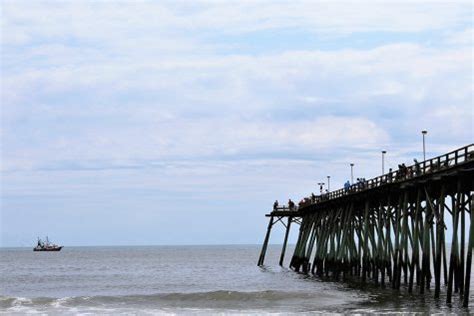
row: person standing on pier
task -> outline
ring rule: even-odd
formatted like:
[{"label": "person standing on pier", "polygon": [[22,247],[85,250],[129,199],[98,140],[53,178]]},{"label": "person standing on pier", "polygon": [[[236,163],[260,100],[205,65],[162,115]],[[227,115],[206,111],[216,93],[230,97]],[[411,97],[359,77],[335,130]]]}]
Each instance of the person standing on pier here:
[{"label": "person standing on pier", "polygon": [[414,159],[414,163],[415,163],[414,167],[415,169],[415,173],[414,171],[415,176],[417,176],[421,175],[421,170],[419,162],[418,163],[417,159]]},{"label": "person standing on pier", "polygon": [[350,187],[350,183],[348,179],[344,184],[344,188],[345,192],[348,192]]},{"label": "person standing on pier", "polygon": [[290,211],[294,210],[295,206],[294,202],[290,199],[289,198],[288,205]]},{"label": "person standing on pier", "polygon": [[278,200],[275,200],[274,204],[273,205],[273,210],[276,211],[279,205]]}]

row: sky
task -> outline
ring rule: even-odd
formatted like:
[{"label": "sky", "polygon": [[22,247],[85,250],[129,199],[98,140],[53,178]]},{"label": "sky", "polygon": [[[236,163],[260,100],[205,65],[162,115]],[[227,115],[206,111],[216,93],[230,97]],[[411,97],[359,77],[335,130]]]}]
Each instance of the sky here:
[{"label": "sky", "polygon": [[[350,177],[350,163],[354,163],[354,177],[373,178],[381,173],[381,150],[386,150],[385,169],[422,158],[422,130],[428,130],[426,141],[427,157],[436,156],[473,142],[473,6],[471,2],[425,1],[86,1],[1,1],[1,121],[0,246],[33,246],[37,236],[46,236],[66,246],[103,245],[261,244],[268,220],[264,217],[275,201],[297,200],[319,190],[316,185],[331,176],[330,190],[340,188]],[[283,226],[273,232],[271,242],[282,242]]]}]

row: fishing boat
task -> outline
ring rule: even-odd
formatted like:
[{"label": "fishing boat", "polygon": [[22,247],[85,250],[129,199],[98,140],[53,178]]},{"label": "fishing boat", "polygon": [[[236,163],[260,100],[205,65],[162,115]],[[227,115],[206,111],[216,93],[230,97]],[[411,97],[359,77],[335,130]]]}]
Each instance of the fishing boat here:
[{"label": "fishing boat", "polygon": [[38,239],[37,246],[32,250],[37,251],[60,251],[63,247],[50,242],[47,236],[44,241],[39,238]]}]

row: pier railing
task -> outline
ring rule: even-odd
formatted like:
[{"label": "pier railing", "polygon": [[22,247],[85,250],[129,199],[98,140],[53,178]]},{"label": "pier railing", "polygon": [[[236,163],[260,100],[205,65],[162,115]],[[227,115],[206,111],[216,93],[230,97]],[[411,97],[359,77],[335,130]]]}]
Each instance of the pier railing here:
[{"label": "pier railing", "polygon": [[348,189],[343,188],[317,196],[306,197],[301,201],[293,209],[286,206],[280,206],[272,211],[294,211],[315,204],[335,199],[352,194],[380,187],[388,184],[401,182],[431,174],[454,167],[474,159],[474,143],[445,154],[419,162],[409,166],[403,166],[402,168],[368,180],[363,179],[357,183],[353,183]]},{"label": "pier railing", "polygon": [[368,180],[363,179],[363,180],[351,185],[348,189],[343,188],[318,196],[305,199],[306,203],[301,203],[300,207],[302,207],[337,198],[347,195],[383,186],[391,183],[400,182],[445,170],[474,159],[474,143],[445,154],[408,166]]}]

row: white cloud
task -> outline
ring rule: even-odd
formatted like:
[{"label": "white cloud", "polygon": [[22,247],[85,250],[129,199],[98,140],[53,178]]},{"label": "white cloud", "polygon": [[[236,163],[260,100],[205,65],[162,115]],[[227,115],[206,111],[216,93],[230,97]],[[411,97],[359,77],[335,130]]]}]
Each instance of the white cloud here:
[{"label": "white cloud", "polygon": [[470,3],[425,2],[371,1],[353,3],[333,1],[292,1],[284,2],[264,1],[196,2],[191,5],[187,2],[95,2],[91,1],[71,2],[55,2],[54,6],[48,5],[49,2],[3,1],[3,29],[9,32],[4,32],[3,43],[17,44],[35,42],[39,38],[50,40],[61,38],[71,38],[78,41],[86,41],[90,44],[102,44],[131,49],[145,43],[155,48],[153,41],[160,40],[163,35],[170,43],[174,39],[184,40],[179,35],[201,31],[217,31],[226,34],[238,34],[272,29],[293,28],[306,28],[316,33],[327,34],[349,34],[355,32],[381,31],[394,32],[417,32],[450,28],[470,21]]},{"label": "white cloud", "polygon": [[[314,153],[329,147],[375,148],[388,141],[408,126],[417,126],[421,114],[425,125],[436,126],[440,123],[439,116],[425,115],[424,102],[432,102],[433,108],[442,108],[447,102],[465,113],[471,112],[472,88],[469,65],[472,58],[467,48],[438,50],[411,44],[392,44],[367,50],[309,51],[296,51],[264,56],[226,56],[210,55],[190,58],[170,57],[157,60],[145,58],[122,63],[120,59],[105,60],[91,57],[88,63],[74,61],[62,67],[40,67],[10,75],[4,75],[3,85],[4,146],[9,149],[4,155],[6,169],[39,168],[57,161],[77,161],[103,158],[107,160],[160,159],[178,159],[182,157],[198,159],[220,156]],[[449,111],[442,119],[450,129],[443,130],[444,137],[470,138],[469,115],[462,118]],[[383,125],[378,120],[380,109],[393,110],[404,117],[385,119]],[[277,111],[291,115],[287,118],[275,119],[268,115]],[[43,50],[43,57],[55,59],[54,50]],[[300,96],[309,94],[320,103],[309,103]],[[26,129],[15,122],[27,119]],[[403,113],[413,113],[410,118]],[[72,121],[72,126],[62,123]]]},{"label": "white cloud", "polygon": [[[38,67],[15,73],[5,74],[3,79],[4,101],[7,107],[13,104],[29,103],[53,96],[71,93],[81,102],[82,97],[95,97],[94,102],[103,103],[128,103],[134,100],[116,100],[124,94],[136,99],[147,95],[149,100],[156,99],[153,108],[159,107],[161,111],[192,110],[202,110],[210,112],[225,108],[240,111],[244,109],[254,112],[264,109],[279,107],[283,101],[289,103],[299,100],[308,103],[308,99],[302,100],[302,95],[311,95],[312,100],[323,100],[318,103],[333,103],[334,97],[341,103],[357,103],[378,95],[387,95],[402,98],[407,102],[417,102],[440,92],[439,88],[454,84],[457,88],[444,91],[445,95],[464,101],[472,95],[471,66],[471,52],[469,48],[438,50],[411,44],[392,44],[368,50],[296,51],[264,56],[230,56],[208,55],[200,57],[176,57],[132,59],[125,62],[121,59],[90,58],[88,63],[71,61],[60,67]],[[55,54],[46,55],[42,56],[46,60],[55,60]],[[74,112],[73,101],[67,101]],[[130,107],[131,112],[135,111],[137,107]]]},{"label": "white cloud", "polygon": [[460,45],[468,45],[472,47],[474,36],[474,31],[472,27],[464,30],[460,32],[451,32],[446,35],[446,39],[447,43],[451,44]]},{"label": "white cloud", "polygon": [[4,171],[41,169],[46,168],[87,168],[140,167],[140,160],[147,166],[150,160],[211,159],[222,159],[228,156],[234,159],[244,155],[257,155],[271,159],[276,155],[300,154],[305,155],[334,148],[356,147],[367,148],[387,141],[388,135],[375,123],[363,118],[353,117],[322,117],[314,120],[301,119],[289,122],[266,122],[235,119],[173,120],[162,124],[143,126],[124,126],[120,129],[97,127],[70,136],[59,134],[54,138],[46,130],[38,137],[28,140],[30,146],[9,144],[10,151],[4,155],[5,159],[3,166]]}]

